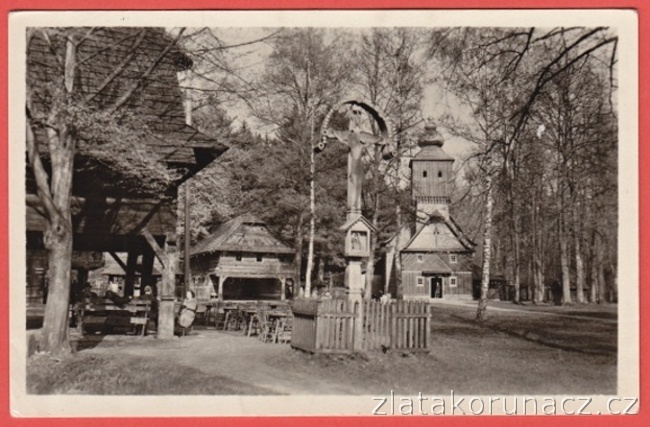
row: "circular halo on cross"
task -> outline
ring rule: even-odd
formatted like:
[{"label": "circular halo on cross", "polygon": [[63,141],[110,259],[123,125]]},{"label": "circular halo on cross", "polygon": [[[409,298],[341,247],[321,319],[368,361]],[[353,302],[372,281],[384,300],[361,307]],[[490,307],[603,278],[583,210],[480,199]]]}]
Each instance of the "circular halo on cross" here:
[{"label": "circular halo on cross", "polygon": [[[331,120],[335,113],[351,113],[349,131],[358,133],[376,139],[371,143],[382,146],[383,156],[389,158],[394,156],[394,150],[392,146],[392,140],[394,133],[393,124],[382,111],[370,103],[365,101],[353,100],[347,100],[336,105],[328,112],[323,121],[321,128],[321,141],[317,144],[316,151],[321,151],[325,148],[328,138],[332,138]],[[374,121],[378,135],[373,135],[371,130],[362,128],[364,116]]]}]

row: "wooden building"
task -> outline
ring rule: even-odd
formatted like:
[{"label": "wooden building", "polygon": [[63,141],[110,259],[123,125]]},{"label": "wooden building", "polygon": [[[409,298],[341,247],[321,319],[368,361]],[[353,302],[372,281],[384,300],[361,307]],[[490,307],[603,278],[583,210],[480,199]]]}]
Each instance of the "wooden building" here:
[{"label": "wooden building", "polygon": [[[108,287],[108,283],[116,283],[124,288],[127,277],[126,273],[127,269],[127,261],[128,255],[123,253],[107,253],[102,254],[105,265],[89,272],[87,281],[93,290],[97,295],[104,295]],[[142,274],[143,268],[142,261],[142,257],[139,257],[136,263],[134,285],[134,297],[139,295],[143,292],[142,279]],[[162,279],[162,265],[155,257],[151,275],[156,282]]]},{"label": "wooden building", "polygon": [[[27,254],[26,291],[26,300],[27,304],[44,304],[47,298],[48,286],[47,270],[48,266],[48,253],[45,249],[40,250],[30,249]],[[104,259],[101,252],[77,251],[73,251],[71,266],[72,268],[71,281],[81,284],[86,283],[89,279],[89,272],[100,269],[104,266]]]},{"label": "wooden building", "polygon": [[[385,287],[392,295],[406,299],[423,299],[457,297],[472,297],[472,275],[473,257],[475,244],[466,237],[450,215],[449,205],[453,181],[452,167],[454,159],[442,150],[443,142],[435,127],[428,124],[418,143],[420,150],[410,161],[411,175],[412,200],[415,205],[414,229],[406,227],[388,243],[385,270]],[[402,268],[402,288],[397,290],[395,276],[395,259],[399,255]]]},{"label": "wooden building", "polygon": [[[73,246],[76,252],[126,252],[125,273],[125,294],[133,295],[138,257],[142,257],[142,285],[153,284],[154,256],[166,267],[167,259],[176,259],[175,237],[176,233],[178,186],[217,158],[227,149],[226,145],[197,131],[188,124],[177,74],[192,67],[192,61],[176,46],[163,28],[111,28],[94,28],[77,48],[78,58],[76,73],[79,94],[89,99],[88,108],[103,108],[133,88],[135,78],[137,89],[125,107],[149,129],[144,140],[153,153],[178,177],[164,191],[145,191],[137,180],[125,179],[116,168],[107,168],[80,150],[75,157],[72,206]],[[43,233],[46,228],[46,217],[37,195],[32,171],[27,166],[26,179],[26,201],[27,271],[36,259],[35,254],[44,250]],[[46,40],[37,31],[27,50],[27,78],[40,82],[54,81],[61,76],[59,64]],[[48,162],[45,131],[36,129],[35,137],[44,162]],[[161,290],[163,301],[173,301],[173,290]],[[48,265],[38,265],[43,275]],[[35,283],[43,278],[31,275]]]},{"label": "wooden building", "polygon": [[220,300],[284,300],[288,287],[294,280],[293,262],[295,253],[293,248],[272,234],[265,223],[251,214],[244,214],[220,225],[215,232],[192,248],[191,252],[190,265],[194,286],[198,297],[204,299],[216,294]]}]

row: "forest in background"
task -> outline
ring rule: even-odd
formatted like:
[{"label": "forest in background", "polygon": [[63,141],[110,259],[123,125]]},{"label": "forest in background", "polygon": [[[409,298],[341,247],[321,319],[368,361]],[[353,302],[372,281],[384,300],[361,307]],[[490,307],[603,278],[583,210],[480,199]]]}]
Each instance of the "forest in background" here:
[{"label": "forest in background", "polygon": [[[194,127],[230,142],[230,151],[190,182],[192,244],[206,236],[220,223],[245,212],[256,214],[302,255],[296,267],[304,281],[308,263],[313,283],[323,282],[327,272],[340,271],[344,264],[338,226],[344,222],[346,157],[344,147],[331,144],[327,151],[312,157],[314,145],[320,138],[320,124],[331,107],[345,99],[364,99],[377,107],[394,123],[398,154],[389,164],[368,152],[363,202],[365,215],[379,230],[371,263],[381,258],[385,242],[413,218],[408,183],[407,159],[417,153],[417,140],[426,119],[433,119],[448,141],[444,149],[464,153],[455,163],[457,189],[452,200],[452,215],[477,246],[476,264],[481,266],[483,258],[491,259],[491,275],[503,275],[515,286],[515,301],[519,301],[521,284],[528,285],[532,301],[544,300],[544,285],[561,288],[564,302],[612,301],[616,300],[617,194],[616,36],[607,28],[520,28],[376,29],[356,30],[311,28],[270,30],[254,40],[236,46],[225,44],[221,30],[201,29],[187,32],[185,47],[195,64],[182,81],[191,106]],[[435,111],[435,117],[423,117],[423,111]],[[316,203],[310,208],[311,195]]]}]

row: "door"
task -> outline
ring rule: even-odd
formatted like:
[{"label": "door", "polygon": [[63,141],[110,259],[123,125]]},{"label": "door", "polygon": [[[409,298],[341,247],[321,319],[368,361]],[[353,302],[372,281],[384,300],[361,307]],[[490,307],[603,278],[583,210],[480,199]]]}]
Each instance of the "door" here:
[{"label": "door", "polygon": [[442,278],[440,277],[431,277],[430,280],[431,298],[442,298]]}]

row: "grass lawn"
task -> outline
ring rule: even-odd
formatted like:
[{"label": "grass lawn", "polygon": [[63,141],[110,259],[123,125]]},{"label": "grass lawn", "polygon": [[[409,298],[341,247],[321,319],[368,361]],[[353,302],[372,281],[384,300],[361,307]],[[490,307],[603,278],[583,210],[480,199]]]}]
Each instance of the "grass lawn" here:
[{"label": "grass lawn", "polygon": [[417,392],[440,394],[448,394],[450,390],[464,394],[606,394],[616,392],[617,324],[611,321],[605,322],[584,317],[545,315],[515,311],[491,311],[488,320],[480,325],[474,323],[475,307],[436,305],[433,309],[432,351],[425,355],[408,355],[399,353],[377,354],[349,358],[293,353],[286,361],[278,360],[278,364],[286,363],[287,368],[302,369],[306,366],[317,371],[322,367],[329,377],[342,381],[353,381],[370,393],[386,393],[391,390],[402,393]]},{"label": "grass lawn", "polygon": [[347,356],[312,355],[291,349],[288,345],[264,344],[253,338],[234,333],[210,330],[197,330],[193,335],[171,341],[159,341],[153,338],[108,336],[93,338],[80,343],[78,352],[58,362],[42,356],[33,356],[28,360],[27,379],[28,392],[40,394],[194,394],[217,395],[318,394],[386,395],[392,390],[400,394],[423,393],[447,396],[451,390],[459,394],[590,394],[616,393],[617,330],[616,306],[558,307],[538,307],[495,304],[487,321],[479,325],[474,322],[475,306],[435,304],[433,310],[431,353],[411,355],[393,351]]},{"label": "grass lawn", "polygon": [[253,395],[271,394],[267,390],[220,376],[207,376],[198,369],[182,366],[171,366],[167,363],[159,360],[142,357],[112,357],[81,353],[57,362],[47,357],[33,356],[29,362],[27,381],[29,394],[76,394],[121,395]]}]

